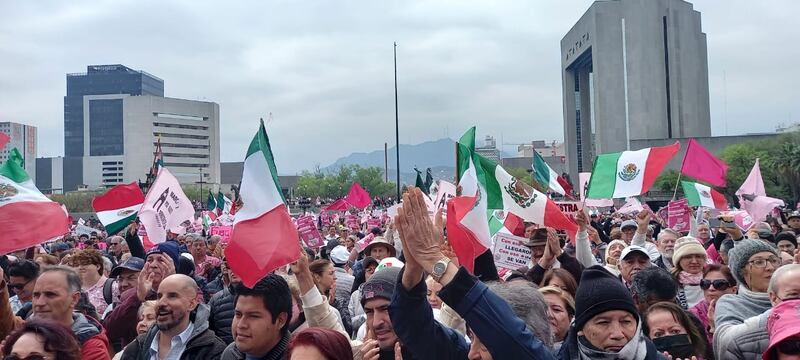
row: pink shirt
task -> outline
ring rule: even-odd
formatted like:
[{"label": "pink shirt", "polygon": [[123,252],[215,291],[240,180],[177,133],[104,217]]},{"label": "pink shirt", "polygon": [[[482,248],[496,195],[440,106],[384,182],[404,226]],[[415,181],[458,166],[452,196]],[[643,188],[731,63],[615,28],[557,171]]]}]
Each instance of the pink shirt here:
[{"label": "pink shirt", "polygon": [[88,297],[90,303],[95,307],[98,314],[102,315],[105,311],[108,305],[105,301],[103,294],[103,290],[105,282],[108,278],[104,276],[100,276],[102,277],[92,286],[86,290]]}]

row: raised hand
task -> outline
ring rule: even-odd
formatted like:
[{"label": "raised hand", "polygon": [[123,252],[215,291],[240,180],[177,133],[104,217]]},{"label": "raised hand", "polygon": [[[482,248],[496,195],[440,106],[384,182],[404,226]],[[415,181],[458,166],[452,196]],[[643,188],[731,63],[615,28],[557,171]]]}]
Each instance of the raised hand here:
[{"label": "raised hand", "polygon": [[417,188],[415,188],[403,195],[403,204],[398,210],[398,214],[395,218],[395,224],[404,243],[404,248],[425,271],[431,272],[433,265],[444,257],[439,246],[442,241],[441,233],[435,228],[428,215],[427,207],[424,201],[422,192]]},{"label": "raised hand", "polygon": [[575,219],[577,224],[579,227],[579,231],[587,231],[587,230],[589,226],[589,220],[584,209],[580,209],[576,215]]},{"label": "raised hand", "polygon": [[636,217],[637,225],[637,232],[638,232],[642,234],[646,234],[649,224],[651,217],[651,215],[649,211],[643,210],[638,213]]}]

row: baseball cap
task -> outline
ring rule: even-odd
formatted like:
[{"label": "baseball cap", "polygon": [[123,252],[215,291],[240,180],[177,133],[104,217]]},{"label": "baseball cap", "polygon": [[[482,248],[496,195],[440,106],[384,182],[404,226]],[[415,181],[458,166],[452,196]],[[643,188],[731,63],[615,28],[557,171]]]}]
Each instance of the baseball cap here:
[{"label": "baseball cap", "polygon": [[638,252],[642,254],[649,259],[649,256],[647,252],[643,247],[635,245],[631,245],[627,247],[621,252],[620,259],[624,260],[629,255],[634,252]]},{"label": "baseball cap", "polygon": [[789,213],[787,217],[787,220],[794,218],[800,218],[800,211],[795,211],[790,213]]},{"label": "baseball cap", "polygon": [[350,254],[347,250],[345,246],[338,245],[332,249],[330,255],[330,260],[334,263],[340,265],[346,263],[348,259]]},{"label": "baseball cap", "polygon": [[142,270],[144,266],[144,260],[140,258],[136,257],[130,257],[112,269],[109,276],[113,278],[119,276],[122,272],[126,270],[137,271],[137,272]]},{"label": "baseball cap", "polygon": [[394,257],[389,257],[382,260],[381,260],[376,268],[376,271],[378,271],[385,268],[394,267],[402,268],[404,265],[404,263],[398,259]]},{"label": "baseball cap", "polygon": [[626,228],[631,227],[638,228],[638,225],[636,221],[632,220],[626,220],[624,221],[623,221],[620,227],[620,230],[624,230]]}]

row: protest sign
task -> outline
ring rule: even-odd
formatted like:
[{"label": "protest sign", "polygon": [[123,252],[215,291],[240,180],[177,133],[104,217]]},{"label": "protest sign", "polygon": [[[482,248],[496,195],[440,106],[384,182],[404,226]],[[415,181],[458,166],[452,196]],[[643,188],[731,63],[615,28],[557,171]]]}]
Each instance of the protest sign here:
[{"label": "protest sign", "polygon": [[436,194],[435,199],[433,203],[435,210],[441,209],[446,216],[447,201],[455,197],[456,195],[456,186],[453,184],[443,180],[439,180]]},{"label": "protest sign", "polygon": [[165,241],[168,230],[177,228],[184,222],[191,223],[194,216],[194,207],[183,191],[177,179],[171,174],[167,168],[161,168],[155,181],[148,192],[143,205],[139,213],[139,219],[144,224],[147,229],[149,238],[152,243],[157,244]]},{"label": "protest sign", "polygon": [[688,206],[688,199],[683,199],[669,202],[667,207],[668,219],[668,227],[677,232],[689,231],[690,227],[690,210]]},{"label": "protest sign", "polygon": [[228,243],[233,227],[231,226],[224,226],[218,225],[216,226],[211,226],[209,230],[210,235],[216,235],[220,236],[222,243]]},{"label": "protest sign", "polygon": [[316,226],[313,216],[304,216],[297,219],[297,223],[298,233],[300,237],[307,246],[311,248],[318,248],[325,245],[323,238]]},{"label": "protest sign", "polygon": [[523,245],[522,241],[527,239],[502,232],[495,234],[494,245],[492,251],[495,265],[499,268],[514,270],[523,267],[527,266],[531,259],[531,252],[529,248]]},{"label": "protest sign", "polygon": [[93,232],[98,232],[98,230],[85,225],[79,224],[77,225],[76,225],[74,229],[74,233],[77,235],[83,235],[81,234],[90,235],[92,231]]}]

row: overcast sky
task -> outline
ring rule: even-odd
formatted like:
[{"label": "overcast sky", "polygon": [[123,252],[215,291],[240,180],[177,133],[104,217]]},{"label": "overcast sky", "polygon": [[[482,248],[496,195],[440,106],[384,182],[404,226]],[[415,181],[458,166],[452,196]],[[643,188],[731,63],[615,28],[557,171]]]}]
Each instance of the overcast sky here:
[{"label": "overcast sky", "polygon": [[[352,152],[382,149],[384,142],[394,143],[394,113],[392,42],[398,41],[398,71],[401,143],[416,143],[446,137],[456,138],[471,125],[478,125],[478,136],[493,135],[508,144],[563,138],[559,41],[591,4],[590,0],[514,1],[283,1],[223,2],[174,1],[0,1],[0,119],[39,126],[39,156],[63,156],[63,97],[66,91],[65,73],[83,72],[88,64],[123,64],[164,78],[166,96],[218,102],[221,115],[221,160],[241,161],[260,118],[272,113],[274,118],[267,126],[280,173],[292,173],[318,164],[325,166]],[[712,131],[716,135],[771,131],[778,125],[800,121],[797,27],[798,1],[695,0],[695,8],[702,13],[703,30],[707,34],[711,101]]]}]

